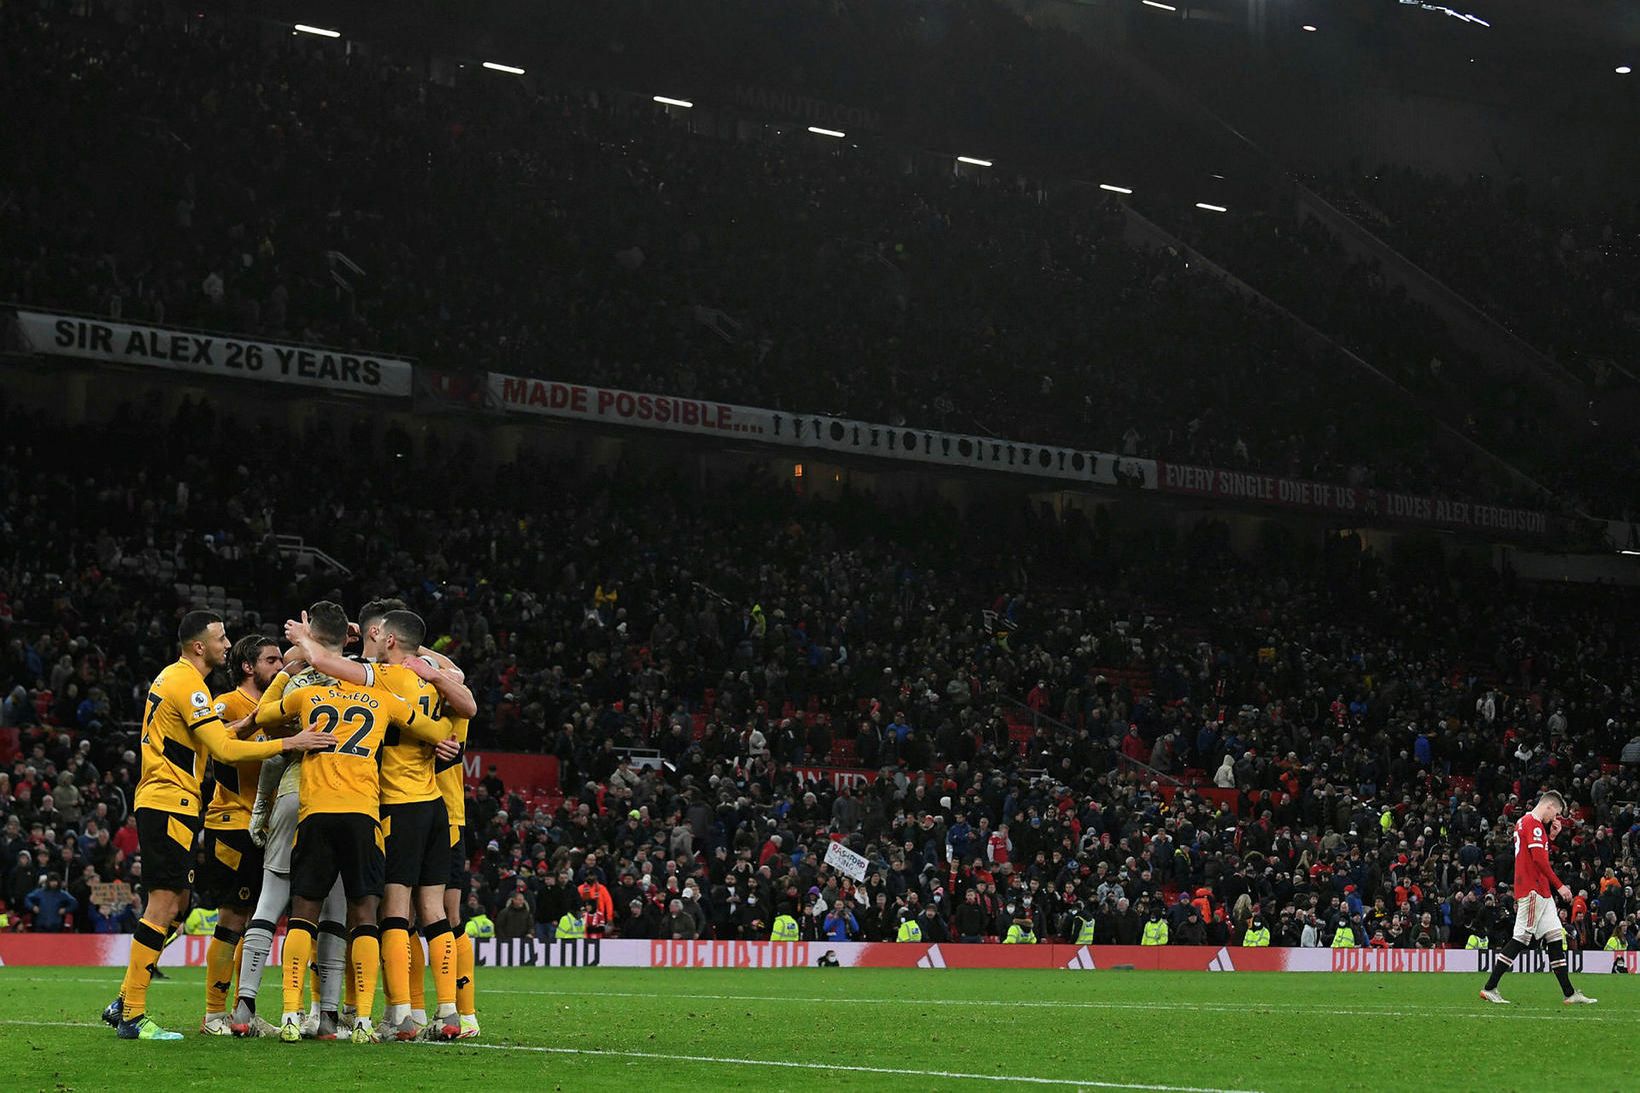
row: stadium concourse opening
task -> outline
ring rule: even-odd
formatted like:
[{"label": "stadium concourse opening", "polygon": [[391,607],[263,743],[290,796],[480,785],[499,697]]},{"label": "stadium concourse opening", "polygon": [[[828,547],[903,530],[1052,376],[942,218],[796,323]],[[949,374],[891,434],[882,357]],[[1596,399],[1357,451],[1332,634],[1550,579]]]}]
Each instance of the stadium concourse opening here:
[{"label": "stadium concourse opening", "polygon": [[0,1020],[18,1088],[183,1085],[227,1069],[377,1087],[484,1081],[498,1088],[833,1084],[877,1089],[993,1085],[1189,1091],[1513,1087],[1527,1066],[1592,1089],[1632,1086],[1640,802],[1640,433],[1635,433],[1636,157],[1626,71],[1638,29],[1605,13],[1339,3],[1320,13],[1170,4],[652,3],[425,5],[16,1],[0,7],[0,90],[10,108],[0,167],[0,813]]}]

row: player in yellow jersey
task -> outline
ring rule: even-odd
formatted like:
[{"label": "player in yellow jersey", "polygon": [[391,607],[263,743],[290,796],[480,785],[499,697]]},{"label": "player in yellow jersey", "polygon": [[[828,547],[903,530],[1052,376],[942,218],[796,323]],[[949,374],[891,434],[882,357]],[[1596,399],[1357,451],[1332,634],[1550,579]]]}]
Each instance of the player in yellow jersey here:
[{"label": "player in yellow jersey", "polygon": [[286,750],[308,750],[328,746],[333,741],[317,732],[301,732],[282,740],[240,741],[219,716],[205,687],[205,675],[226,662],[231,644],[220,616],[210,611],[191,611],[182,618],[178,630],[180,658],[160,671],[149,689],[141,727],[142,771],[133,803],[147,893],[142,917],[133,933],[127,969],[119,998],[103,1012],[104,1020],[115,1026],[120,1039],[175,1040],[181,1035],[164,1030],[146,1014],[146,993],[167,934],[187,908],[194,877],[193,855],[201,804],[200,780],[207,756],[226,763],[265,759]]},{"label": "player in yellow jersey", "polygon": [[[288,903],[291,852],[299,813],[300,756],[279,758],[264,764],[258,808],[265,808],[260,826],[254,809],[251,835],[266,843],[263,896],[245,936],[239,1006],[235,1009],[233,1030],[240,1036],[280,1031],[255,1015],[256,973],[270,953],[275,924]],[[321,999],[303,1025],[303,1037],[334,1038],[336,1030],[350,1035],[354,1024],[353,982],[341,972],[347,964],[348,933],[342,924],[347,904],[339,878],[323,905],[316,947]],[[389,611],[406,609],[402,599],[377,599],[361,607],[357,624],[349,624],[349,643],[362,637],[367,653],[379,657],[382,621]],[[409,936],[412,961],[409,989],[416,1026],[426,1026],[422,984],[425,950],[419,937]],[[306,654],[294,644],[285,654],[294,686],[307,682],[329,682],[334,678],[307,668],[301,675],[297,666],[306,664]],[[440,665],[439,687],[460,686],[463,673],[443,654],[424,647],[416,651],[430,663]],[[364,678],[354,659],[337,656],[332,666],[341,666],[356,683]],[[460,748],[453,740],[448,745],[452,757]],[[293,638],[300,624],[290,623]]]},{"label": "player in yellow jersey", "polygon": [[[456,995],[459,1024],[458,1038],[477,1038],[475,957],[472,938],[464,930],[464,910],[468,879],[468,859],[465,843],[465,786],[463,764],[469,729],[469,716],[460,716],[456,687],[465,690],[463,673],[448,657],[422,646],[419,657],[408,658],[402,662],[424,680],[433,683],[445,700],[445,711],[454,724],[454,737],[436,750],[435,777],[446,808],[449,827],[449,871],[444,890],[445,915],[454,936],[456,959]],[[371,633],[371,620],[380,620],[386,611],[405,608],[402,600],[377,600],[362,609],[360,623],[368,650],[373,640],[379,644],[382,635]],[[471,707],[476,714],[476,701]]]},{"label": "player in yellow jersey", "polygon": [[[433,746],[452,734],[450,721],[422,714],[385,686],[342,682],[285,689],[283,677],[276,677],[259,706],[256,722],[266,728],[294,719],[306,728],[332,735],[335,750],[311,753],[303,762],[297,835],[292,862],[292,910],[284,949],[285,1008],[279,1036],[286,1042],[299,1041],[303,983],[322,901],[339,875],[345,888],[351,943],[349,957],[358,1014],[351,1040],[359,1044],[371,1040],[370,1016],[380,955],[380,930],[375,920],[386,875],[380,819],[380,752],[390,728]],[[325,601],[312,606],[304,617],[312,641],[325,652],[340,653],[348,634],[347,619],[339,605]]]},{"label": "player in yellow jersey", "polygon": [[[455,938],[445,912],[444,886],[450,870],[447,810],[436,780],[436,749],[389,729],[381,753],[382,825],[385,843],[386,881],[380,926],[387,1010],[377,1036],[382,1040],[416,1040],[427,1017],[412,1010],[412,948],[421,944],[409,931],[413,903],[433,968],[438,1008],[431,1034],[434,1039],[457,1039],[459,1032]],[[427,716],[472,716],[477,706],[465,685],[436,671],[419,654],[426,629],[422,618],[408,610],[392,609],[362,629],[366,662],[354,661],[320,648],[300,622],[289,625],[286,634],[319,671],[360,684],[382,683]],[[438,746],[452,757],[460,746],[453,740]],[[437,685],[410,669],[415,662]]]},{"label": "player in yellow jersey", "polygon": [[[262,884],[263,852],[251,839],[248,829],[263,761],[249,760],[234,764],[212,761],[216,787],[204,820],[204,870],[199,885],[201,905],[218,909],[220,918],[206,956],[206,1010],[200,1031],[209,1035],[232,1035],[226,1005],[237,961],[236,953]],[[245,724],[240,736],[267,739],[254,725],[254,713],[264,691],[283,667],[283,657],[278,642],[260,634],[241,638],[234,646],[228,664],[238,686],[215,697],[215,711],[225,722]]]},{"label": "player in yellow jersey", "polygon": [[[250,823],[250,838],[265,849],[260,897],[244,936],[237,1004],[229,1025],[236,1036],[278,1035],[280,1029],[256,1014],[263,969],[270,955],[277,924],[289,906],[291,862],[300,808],[301,757],[294,753],[264,761]],[[322,905],[315,944],[318,997],[302,1027],[303,1037],[334,1041],[343,1027],[350,1033],[352,1029],[350,1008],[343,1006],[347,940],[345,893],[339,877]],[[284,654],[286,688],[335,682],[308,667],[300,650],[292,647]]]},{"label": "player in yellow jersey", "polygon": [[[444,889],[445,914],[455,939],[456,961],[456,996],[460,1039],[475,1039],[480,1035],[476,1013],[476,985],[473,940],[465,931],[463,910],[468,884],[468,863],[465,844],[465,802],[464,755],[468,739],[469,721],[468,717],[452,717],[455,747],[453,756],[442,748],[436,763],[436,780],[445,805],[449,826],[449,870]],[[422,671],[413,661],[410,666],[420,675]]]}]

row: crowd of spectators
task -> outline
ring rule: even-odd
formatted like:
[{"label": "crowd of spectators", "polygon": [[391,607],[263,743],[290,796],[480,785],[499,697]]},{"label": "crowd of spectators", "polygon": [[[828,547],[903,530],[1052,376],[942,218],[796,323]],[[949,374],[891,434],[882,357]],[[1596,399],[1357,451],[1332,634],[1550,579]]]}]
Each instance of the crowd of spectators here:
[{"label": "crowd of spectators", "polygon": [[[1284,317],[1246,302],[1175,254],[1129,247],[1120,211],[1095,189],[998,175],[971,179],[898,149],[821,140],[801,130],[742,142],[695,133],[647,99],[553,90],[502,78],[433,83],[417,71],[302,37],[266,40],[242,25],[145,17],[126,23],[65,16],[27,2],[5,7],[0,86],[22,109],[0,145],[0,224],[11,243],[0,257],[0,298],[144,321],[242,331],[409,355],[436,369],[468,373],[490,368],[607,385],[970,431],[1325,480],[1500,499],[1509,494],[1436,438],[1435,417],[1394,399],[1306,341]],[[106,163],[122,163],[120,187],[107,186]]]},{"label": "crowd of spectators", "polygon": [[[584,887],[608,908],[613,936],[767,937],[774,915],[792,913],[806,937],[884,939],[914,917],[924,938],[997,937],[1019,923],[1043,939],[1064,935],[1072,914],[1092,918],[1097,941],[1130,941],[1153,913],[1172,918],[1176,942],[1236,940],[1257,915],[1278,941],[1330,943],[1341,923],[1367,943],[1455,945],[1508,932],[1512,821],[1550,784],[1579,803],[1581,821],[1555,848],[1555,866],[1582,900],[1567,913],[1579,945],[1633,934],[1640,718],[1631,594],[1518,584],[1481,563],[1428,551],[1381,559],[1345,538],[1315,550],[1274,535],[1247,558],[1231,552],[1224,527],[1207,522],[1185,535],[997,503],[955,512],[938,504],[805,500],[769,477],[704,482],[638,463],[601,475],[532,460],[496,468],[478,452],[426,442],[413,475],[393,473],[398,437],[372,430],[367,408],[322,407],[301,435],[276,432],[251,409],[184,402],[167,412],[146,404],[82,430],[8,410],[0,466],[0,746],[16,750],[0,772],[0,885],[13,926],[127,929],[130,909],[91,898],[141,893],[129,806],[137,770],[131,730],[147,680],[170,659],[182,587],[207,579],[243,596],[233,633],[271,626],[316,598],[404,594],[466,673],[480,704],[476,747],[552,752],[561,793],[489,780],[470,801],[471,907],[511,931],[548,931]],[[267,538],[272,530],[300,533],[351,567],[352,576],[302,568]],[[820,864],[829,839],[842,838],[874,864],[857,886]],[[347,467],[287,466],[274,452],[344,450]],[[799,772],[834,763],[873,774],[842,779]]]}]

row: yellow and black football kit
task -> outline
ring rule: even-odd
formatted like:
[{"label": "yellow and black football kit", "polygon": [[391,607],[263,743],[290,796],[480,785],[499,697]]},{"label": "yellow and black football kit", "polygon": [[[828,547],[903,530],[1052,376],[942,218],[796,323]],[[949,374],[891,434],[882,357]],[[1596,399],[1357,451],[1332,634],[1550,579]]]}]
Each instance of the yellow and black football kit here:
[{"label": "yellow and black football kit", "polygon": [[[390,727],[384,738],[380,771],[382,831],[385,839],[386,883],[414,887],[443,885],[449,873],[448,819],[445,803],[436,780],[434,747]],[[443,718],[442,702],[436,688],[403,665],[379,664],[370,665],[375,681],[393,691],[425,717]]]},{"label": "yellow and black football kit", "polygon": [[260,761],[281,752],[280,741],[242,741],[231,738],[206,689],[203,677],[189,661],[180,659],[164,668],[150,686],[143,717],[141,739],[142,771],[134,802],[145,885],[150,889],[185,890],[193,884],[193,844],[200,825],[201,781],[208,756],[225,762]]},{"label": "yellow and black football kit", "polygon": [[476,1006],[475,957],[472,940],[463,929],[459,910],[464,909],[468,883],[468,862],[465,844],[465,803],[464,760],[469,731],[469,719],[457,718],[453,720],[453,734],[462,747],[461,754],[451,761],[437,761],[436,780],[446,808],[449,825],[449,868],[445,890],[456,892],[458,915],[450,921],[455,941],[455,982],[457,1007],[459,1014],[474,1015]]},{"label": "yellow and black football kit", "polygon": [[334,735],[338,744],[333,750],[310,752],[303,761],[299,799],[298,826],[291,868],[292,894],[307,900],[322,901],[339,874],[349,901],[382,894],[385,872],[380,817],[380,751],[389,728],[432,745],[450,734],[449,720],[424,716],[384,685],[364,686],[343,682],[285,689],[288,678],[281,673],[266,692],[256,714],[258,727],[270,727],[294,718],[304,728]]},{"label": "yellow and black football kit", "polygon": [[451,761],[435,760],[435,778],[445,805],[448,825],[449,866],[445,887],[461,892],[464,901],[467,884],[467,859],[465,847],[465,802],[464,759],[469,727],[469,718],[453,718],[452,723],[454,727],[453,734],[463,750]]},{"label": "yellow and black football kit", "polygon": [[[385,841],[386,884],[414,888],[443,886],[449,872],[448,820],[444,801],[436,780],[436,752],[427,744],[390,727],[384,739],[381,768],[382,824]],[[418,996],[424,999],[421,938],[412,943],[408,918],[387,915],[380,920],[384,994],[392,1013],[395,1007],[414,1007]],[[447,919],[421,923],[440,1007],[454,1009],[457,994],[454,939]],[[402,664],[377,664],[368,667],[373,677],[427,717],[443,717],[442,704],[436,688]]]},{"label": "yellow and black football kit", "polygon": [[[258,759],[235,763],[211,762],[216,787],[204,819],[204,867],[198,884],[202,906],[253,909],[260,892],[264,859],[262,850],[249,838],[249,823],[263,761]],[[257,700],[240,688],[215,696],[214,709],[226,725],[256,713]],[[255,740],[267,740],[265,734],[257,733]]]}]

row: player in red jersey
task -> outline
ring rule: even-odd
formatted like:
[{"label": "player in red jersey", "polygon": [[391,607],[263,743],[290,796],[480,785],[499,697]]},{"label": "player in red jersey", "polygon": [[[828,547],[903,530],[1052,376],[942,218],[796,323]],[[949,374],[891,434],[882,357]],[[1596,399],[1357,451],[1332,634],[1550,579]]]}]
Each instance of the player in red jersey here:
[{"label": "player in red jersey", "polygon": [[1496,990],[1503,975],[1511,969],[1517,957],[1536,939],[1542,939],[1550,957],[1550,966],[1562,988],[1565,1004],[1592,1004],[1597,1001],[1573,987],[1568,974],[1563,929],[1554,899],[1555,894],[1570,902],[1571,892],[1554,873],[1548,857],[1548,845],[1561,830],[1565,803],[1558,791],[1544,791],[1534,809],[1518,821],[1514,832],[1516,917],[1513,935],[1500,954],[1494,956],[1492,971],[1480,998],[1495,1004],[1508,1004]]}]

